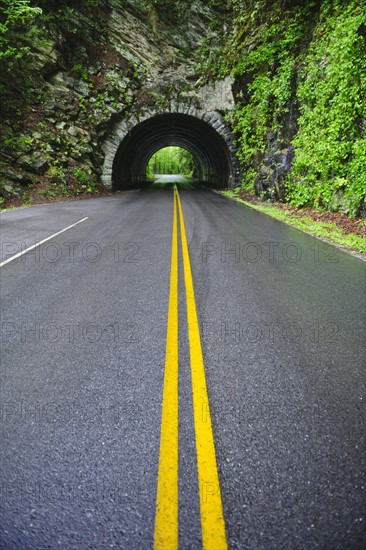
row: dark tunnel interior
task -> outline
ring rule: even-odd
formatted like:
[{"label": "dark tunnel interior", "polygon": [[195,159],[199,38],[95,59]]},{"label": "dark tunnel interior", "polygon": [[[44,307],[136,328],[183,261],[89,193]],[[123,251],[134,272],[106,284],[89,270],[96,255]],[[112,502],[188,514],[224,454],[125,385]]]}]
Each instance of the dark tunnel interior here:
[{"label": "dark tunnel interior", "polygon": [[164,114],[155,116],[135,126],[121,143],[114,160],[112,177],[114,190],[137,186],[146,182],[146,168],[149,160],[153,154],[161,148],[174,145],[188,150],[196,159],[199,167],[199,181],[217,188],[224,188],[228,187],[233,170],[231,155],[224,138],[209,124],[198,118],[183,114]]}]

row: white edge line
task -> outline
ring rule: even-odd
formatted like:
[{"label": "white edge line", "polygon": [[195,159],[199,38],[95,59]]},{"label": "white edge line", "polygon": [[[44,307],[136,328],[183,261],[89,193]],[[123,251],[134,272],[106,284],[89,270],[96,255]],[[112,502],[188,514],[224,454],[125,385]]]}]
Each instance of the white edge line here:
[{"label": "white edge line", "polygon": [[85,221],[90,218],[89,217],[85,217],[77,222],[48,237],[37,243],[28,248],[23,251],[16,254],[12,256],[6,260],[0,263],[0,267],[1,267],[32,250],[38,246],[68,230]]}]

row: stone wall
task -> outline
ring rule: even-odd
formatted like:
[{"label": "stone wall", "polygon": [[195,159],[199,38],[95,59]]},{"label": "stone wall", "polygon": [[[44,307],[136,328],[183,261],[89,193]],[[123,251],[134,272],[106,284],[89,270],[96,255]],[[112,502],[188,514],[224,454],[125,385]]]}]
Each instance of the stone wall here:
[{"label": "stone wall", "polygon": [[207,123],[220,135],[228,150],[231,159],[232,169],[230,178],[225,184],[230,187],[240,184],[240,170],[239,163],[235,155],[236,149],[231,132],[222,115],[218,111],[224,111],[228,112],[234,108],[234,102],[231,89],[232,79],[228,78],[211,86],[205,86],[189,93],[179,99],[171,99],[169,105],[162,107],[152,107],[145,109],[141,109],[127,118],[116,123],[106,138],[102,146],[104,157],[101,180],[106,187],[112,188],[112,173],[114,160],[119,146],[133,128],[145,121],[158,115],[167,114],[182,114],[194,117]]}]

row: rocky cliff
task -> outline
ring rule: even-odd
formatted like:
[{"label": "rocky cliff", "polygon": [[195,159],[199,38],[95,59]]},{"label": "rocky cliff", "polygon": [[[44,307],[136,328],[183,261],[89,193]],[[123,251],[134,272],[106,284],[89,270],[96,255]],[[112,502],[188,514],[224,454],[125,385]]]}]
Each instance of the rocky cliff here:
[{"label": "rocky cliff", "polygon": [[[222,185],[241,185],[254,191],[263,199],[287,201],[296,206],[317,206],[358,216],[365,214],[366,163],[366,70],[366,11],[362,0],[316,0],[309,2],[278,0],[170,0],[18,0],[0,0],[0,78],[1,110],[0,195],[4,204],[15,196],[22,202],[102,192],[110,184],[113,159],[121,136],[128,134],[132,125],[160,113],[183,112],[208,122],[226,142],[232,168],[230,178]],[[239,182],[240,170],[235,163],[240,162],[243,178]]]},{"label": "rocky cliff", "polygon": [[[1,193],[5,201],[15,196],[26,200],[40,194],[46,199],[101,191],[100,179],[104,155],[102,143],[115,124],[147,109],[163,109],[172,101],[196,102],[203,95],[194,57],[213,15],[206,2],[196,0],[184,2],[152,2],[141,0],[82,0],[77,3],[72,1],[52,2],[34,2],[44,10],[34,18],[18,23],[17,33],[23,33],[21,39],[28,50],[22,59],[13,63],[10,70],[3,74],[1,93],[2,97]],[[211,100],[207,95],[216,93],[206,86],[206,101]],[[41,188],[36,195],[32,190],[41,184]]]}]

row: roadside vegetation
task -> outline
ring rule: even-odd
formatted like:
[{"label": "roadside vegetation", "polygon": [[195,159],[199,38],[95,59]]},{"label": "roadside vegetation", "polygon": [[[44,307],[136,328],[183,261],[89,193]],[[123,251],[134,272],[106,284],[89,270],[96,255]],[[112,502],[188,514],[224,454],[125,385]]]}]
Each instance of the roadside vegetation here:
[{"label": "roadside vegetation", "polygon": [[231,0],[225,3],[214,0],[210,3],[219,12],[202,44],[200,55],[200,69],[208,81],[231,75],[234,80],[236,107],[231,122],[237,137],[238,153],[243,169],[243,189],[254,189],[259,197],[284,202],[295,207],[308,206],[343,212],[353,217],[366,216],[366,11],[364,1],[321,0],[305,2],[292,2],[284,0]]},{"label": "roadside vegetation", "polygon": [[[18,179],[23,178],[19,185],[17,194],[13,193],[12,200],[6,201],[0,195],[0,211],[21,207],[31,206],[36,204],[96,197],[102,195],[106,195],[111,194],[97,180],[93,174],[86,167],[76,167],[72,170],[65,171],[55,166],[49,169],[46,175],[41,178],[34,179],[28,181],[26,176],[17,175]],[[1,165],[0,167],[0,178],[1,176]]]},{"label": "roadside vegetation", "polygon": [[361,255],[366,261],[366,226],[364,220],[360,219],[352,219],[348,216],[344,214],[331,212],[308,207],[304,208],[300,208],[279,203],[260,202],[254,194],[242,190],[238,188],[237,190],[221,192],[226,196],[236,200],[256,210],[266,214],[281,221],[337,246],[351,253]]},{"label": "roadside vegetation", "polygon": [[196,160],[190,152],[180,147],[174,146],[168,146],[157,151],[150,159],[147,166],[147,179],[153,179],[156,175],[169,174],[179,175],[193,178],[198,175],[198,168]]}]

